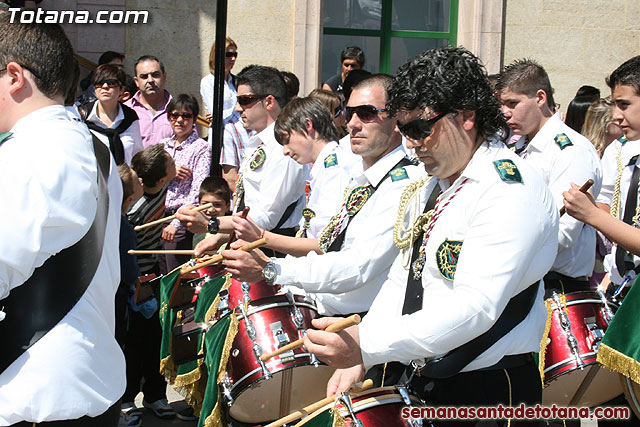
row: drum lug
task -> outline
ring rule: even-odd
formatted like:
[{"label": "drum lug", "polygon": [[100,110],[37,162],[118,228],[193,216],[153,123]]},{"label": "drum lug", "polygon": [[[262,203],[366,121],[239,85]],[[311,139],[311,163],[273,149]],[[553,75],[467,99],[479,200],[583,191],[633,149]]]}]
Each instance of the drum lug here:
[{"label": "drum lug", "polygon": [[604,336],[604,332],[598,326],[595,322],[596,318],[590,317],[592,318],[585,318],[585,324],[589,331],[593,340],[592,345],[593,350],[597,353],[602,339]]},{"label": "drum lug", "polygon": [[568,317],[563,309],[563,306],[560,300],[560,295],[554,291],[552,295],[552,298],[558,310],[559,314],[560,322],[563,330],[568,332],[571,331],[571,323]]},{"label": "drum lug", "polygon": [[292,308],[290,313],[293,321],[295,325],[298,330],[304,330],[304,319],[299,309],[295,303],[294,296],[289,289],[285,294]]},{"label": "drum lug", "polygon": [[229,374],[225,373],[225,376],[220,383],[222,387],[223,394],[226,400],[228,407],[230,407],[233,405],[234,401],[230,391],[231,389],[231,380],[228,375]]},{"label": "drum lug", "polygon": [[[320,363],[314,353],[309,353],[310,355],[310,362],[316,367],[318,367]],[[307,335],[306,330],[304,330],[301,332],[301,336],[303,337]]]},{"label": "drum lug", "polygon": [[220,317],[224,316],[230,310],[229,307],[229,303],[228,301],[229,297],[228,290],[222,290],[219,294],[220,300],[218,304],[218,313],[220,313]]},{"label": "drum lug", "polygon": [[570,332],[568,332],[567,335],[567,342],[572,353],[575,359],[578,366],[579,366],[581,370],[584,364],[580,356],[579,349],[579,348],[577,340],[574,335]]},{"label": "drum lug", "polygon": [[241,285],[241,289],[243,294],[243,298],[242,303],[245,304],[251,301],[250,292],[250,290],[251,286],[249,282],[242,282]]},{"label": "drum lug", "polygon": [[396,388],[401,396],[402,399],[404,404],[408,406],[411,406],[411,401],[409,393],[406,386],[402,385],[396,385]]},{"label": "drum lug", "polygon": [[252,347],[254,355],[261,368],[263,372],[264,379],[270,379],[272,376],[270,372],[267,368],[265,364],[261,359],[263,352],[261,347],[258,343],[254,342],[253,343]]},{"label": "drum lug", "polygon": [[245,328],[247,335],[251,341],[255,341],[257,338],[257,334],[256,330],[253,325],[253,323],[249,318],[246,311],[244,303],[240,303],[239,306],[244,318],[245,322]]},{"label": "drum lug", "polygon": [[350,417],[351,417],[352,421],[354,427],[364,427],[362,422],[358,419],[353,411],[350,397],[345,393],[341,393],[339,399],[344,405],[348,412]]},{"label": "drum lug", "polygon": [[602,290],[598,289],[597,288],[597,292],[602,302],[603,307],[601,309],[602,314],[604,319],[608,326],[609,322],[610,323],[614,316],[613,312],[609,306],[609,302],[606,297]]}]

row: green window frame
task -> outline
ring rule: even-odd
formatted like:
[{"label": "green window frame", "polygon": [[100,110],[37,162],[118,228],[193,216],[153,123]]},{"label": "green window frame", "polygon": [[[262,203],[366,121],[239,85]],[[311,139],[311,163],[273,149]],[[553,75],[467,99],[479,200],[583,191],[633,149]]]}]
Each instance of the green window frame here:
[{"label": "green window frame", "polygon": [[379,72],[384,73],[390,73],[391,53],[392,38],[442,39],[447,39],[450,46],[456,46],[457,40],[458,18],[458,6],[459,0],[450,0],[450,7],[448,32],[435,32],[412,30],[392,30],[392,4],[393,0],[382,0],[381,21],[381,28],[377,30],[371,29],[356,29],[332,27],[323,27],[323,35],[366,36],[379,38],[380,44]]}]

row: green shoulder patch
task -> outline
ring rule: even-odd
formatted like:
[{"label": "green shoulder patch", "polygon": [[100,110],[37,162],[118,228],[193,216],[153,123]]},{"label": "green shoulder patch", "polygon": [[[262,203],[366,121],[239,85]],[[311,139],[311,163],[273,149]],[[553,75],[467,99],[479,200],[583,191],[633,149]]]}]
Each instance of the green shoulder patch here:
[{"label": "green shoulder patch", "polygon": [[506,182],[515,182],[522,183],[522,177],[517,167],[512,160],[506,159],[493,161],[493,163],[501,179]]},{"label": "green shoulder patch", "polygon": [[628,140],[625,134],[623,134],[617,139],[623,146],[627,141],[628,143]]},{"label": "green shoulder patch", "polygon": [[445,239],[438,248],[436,252],[436,259],[438,268],[442,277],[449,281],[453,281],[457,267],[459,256],[463,242],[461,241],[452,241]]},{"label": "green shoulder patch", "polygon": [[400,167],[391,171],[389,174],[393,182],[400,180],[407,179],[409,178],[406,170],[404,167]]},{"label": "green shoulder patch", "polygon": [[0,134],[0,144],[1,144],[7,139],[11,136],[12,136],[12,133],[10,132],[3,132],[1,133]]},{"label": "green shoulder patch", "polygon": [[325,168],[338,165],[338,162],[337,155],[334,153],[330,154],[324,159],[324,164]]},{"label": "green shoulder patch", "polygon": [[263,148],[259,148],[250,163],[250,170],[254,170],[258,168],[263,165],[266,159],[266,154]]},{"label": "green shoulder patch", "polygon": [[637,161],[640,156],[640,155],[636,154],[638,155],[636,155],[632,157],[627,165],[628,166],[633,166],[635,165]]},{"label": "green shoulder patch", "polygon": [[565,133],[562,133],[557,135],[554,139],[560,148],[562,150],[567,147],[573,145],[571,141]]}]

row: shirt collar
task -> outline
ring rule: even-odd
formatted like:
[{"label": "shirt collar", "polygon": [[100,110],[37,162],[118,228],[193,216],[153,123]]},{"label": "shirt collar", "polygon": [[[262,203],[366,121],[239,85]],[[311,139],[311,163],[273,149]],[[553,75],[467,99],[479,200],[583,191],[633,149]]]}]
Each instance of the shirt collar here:
[{"label": "shirt collar", "polygon": [[[467,179],[478,182],[482,181],[486,177],[489,170],[487,167],[487,161],[492,161],[495,156],[496,158],[496,151],[505,145],[501,142],[493,139],[489,139],[482,142],[458,178],[454,183],[450,183],[447,179],[440,179],[440,184],[443,191],[454,186],[458,182]],[[512,155],[512,152],[505,147],[505,155]]]},{"label": "shirt collar", "polygon": [[311,177],[314,178],[319,174],[319,170],[324,166],[324,159],[330,154],[335,151],[339,144],[335,141],[329,141],[323,148],[316,159],[311,170]]},{"label": "shirt collar", "polygon": [[54,119],[71,121],[64,106],[60,105],[53,105],[51,106],[47,106],[34,111],[23,117],[16,122],[10,131],[15,134],[22,132],[32,132],[34,125],[42,121]]},{"label": "shirt collar", "polygon": [[[146,107],[140,100],[141,94],[142,93],[138,90],[135,95],[131,98],[131,106],[134,107],[138,107],[146,109]],[[172,99],[172,97],[170,93],[165,89],[164,94],[166,101],[162,108],[158,110],[157,110],[156,114],[160,113],[165,111],[169,103]]]},{"label": "shirt collar", "polygon": [[391,168],[401,160],[406,155],[401,145],[400,145],[387,154],[366,170],[363,171],[365,163],[361,162],[354,167],[355,176],[363,176],[370,185],[377,187],[384,178],[389,172]]},{"label": "shirt collar", "polygon": [[545,149],[547,145],[552,143],[557,133],[558,125],[562,124],[562,121],[558,112],[551,116],[542,127],[536,134],[529,144],[529,150],[534,149],[541,152]]},{"label": "shirt collar", "polygon": [[174,135],[167,140],[167,147],[171,148],[182,149],[186,148],[189,145],[195,141],[199,138],[197,133],[194,128],[192,133],[190,134],[188,138],[176,147],[175,148],[176,136]]},{"label": "shirt collar", "polygon": [[260,141],[266,145],[268,145],[272,142],[275,141],[275,133],[274,135],[275,121],[268,126],[256,135],[256,137],[260,139]]},{"label": "shirt collar", "polygon": [[124,121],[124,115],[122,107],[118,104],[118,113],[114,121],[111,126],[107,126],[100,118],[97,113],[98,101],[96,101],[90,113],[87,118],[87,120],[98,125],[100,125],[105,128],[114,128],[118,126],[123,119]]}]

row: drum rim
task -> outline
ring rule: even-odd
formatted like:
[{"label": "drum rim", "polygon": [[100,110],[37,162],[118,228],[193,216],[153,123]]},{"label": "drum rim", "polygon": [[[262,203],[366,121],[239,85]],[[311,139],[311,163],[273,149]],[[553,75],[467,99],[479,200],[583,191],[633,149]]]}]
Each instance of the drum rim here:
[{"label": "drum rim", "polygon": [[[250,303],[250,307],[247,311],[247,317],[251,316],[262,311],[274,308],[283,307],[293,307],[288,300],[279,302],[253,306]],[[295,307],[303,308],[307,308],[317,312],[317,307],[310,301],[305,299],[301,302],[296,302]],[[238,306],[233,310],[238,312],[235,314],[239,322],[240,321],[245,319],[245,318]],[[260,300],[255,300],[251,302],[259,301]]]},{"label": "drum rim", "polygon": [[[581,369],[577,365],[577,363],[574,357],[572,357],[563,360],[549,367],[544,369],[545,377],[545,383],[547,382],[546,375],[549,370],[555,369],[559,367],[562,368],[571,365],[572,363],[576,363],[576,369]],[[584,357],[581,353],[580,358],[597,357],[597,353],[595,352],[584,353]],[[582,368],[585,368],[594,364],[599,363],[594,359],[592,362],[584,363]],[[566,371],[568,372],[563,372],[550,378],[549,381],[552,381],[558,377],[572,371]]]}]

